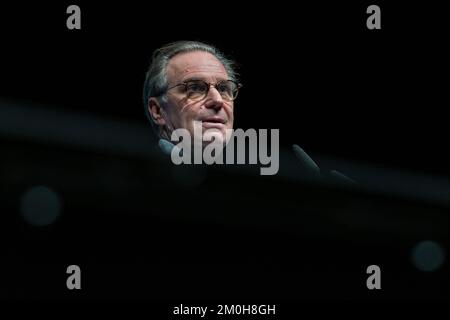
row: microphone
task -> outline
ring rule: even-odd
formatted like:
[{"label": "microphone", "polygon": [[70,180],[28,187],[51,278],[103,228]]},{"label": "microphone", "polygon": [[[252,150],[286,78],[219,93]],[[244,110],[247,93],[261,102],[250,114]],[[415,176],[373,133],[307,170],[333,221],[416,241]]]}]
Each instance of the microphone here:
[{"label": "microphone", "polygon": [[306,169],[308,173],[312,174],[314,177],[319,178],[325,179],[328,177],[334,181],[342,184],[354,186],[358,185],[354,180],[348,177],[342,173],[336,170],[332,170],[327,173],[322,173],[320,168],[308,154],[300,147],[296,144],[293,144],[292,148],[298,160],[300,160],[302,167]]}]

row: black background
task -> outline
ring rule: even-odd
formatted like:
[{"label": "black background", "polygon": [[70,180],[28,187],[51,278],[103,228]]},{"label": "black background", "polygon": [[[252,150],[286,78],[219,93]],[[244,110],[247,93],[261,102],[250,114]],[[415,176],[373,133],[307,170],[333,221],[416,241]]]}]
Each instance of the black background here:
[{"label": "black background", "polygon": [[67,30],[66,23],[68,3],[2,5],[1,15],[2,45],[2,77],[1,96],[47,104],[51,107],[145,122],[141,100],[144,75],[154,49],[166,43],[182,39],[200,40],[214,44],[239,63],[244,85],[236,107],[236,128],[280,128],[284,144],[297,143],[310,151],[355,160],[448,175],[448,153],[446,149],[447,123],[445,115],[448,59],[444,10],[437,4],[411,3],[382,3],[382,30],[367,30],[366,25],[368,3],[321,2],[262,4],[227,4],[210,2],[182,3],[79,3],[82,10],[82,30]]},{"label": "black background", "polygon": [[[1,4],[0,11],[1,55],[0,64],[0,96],[2,100],[135,124],[147,125],[142,104],[142,84],[153,50],[169,42],[186,39],[211,43],[238,62],[243,86],[235,106],[236,128],[278,128],[283,148],[297,142],[314,157],[318,155],[448,178],[450,156],[447,151],[448,63],[448,36],[444,9],[436,3],[377,2],[382,12],[382,30],[367,30],[366,25],[368,3],[338,2],[273,3],[173,2],[95,2],[80,1],[82,30],[67,30],[66,25],[68,3],[29,3]],[[281,181],[265,179],[261,182],[227,179],[220,177],[208,186],[229,191],[218,196],[225,200],[221,213],[231,210],[230,217],[207,220],[184,221],[178,214],[185,204],[187,213],[197,213],[196,200],[218,195],[207,188],[187,191],[181,187],[182,194],[154,197],[159,186],[145,179],[164,176],[166,169],[124,156],[81,151],[3,137],[5,164],[15,163],[19,178],[2,183],[5,208],[4,240],[15,243],[6,249],[12,262],[4,266],[16,278],[6,292],[8,297],[49,298],[150,298],[186,301],[187,297],[203,301],[218,299],[295,299],[299,297],[322,297],[383,298],[383,293],[368,293],[364,283],[366,267],[375,262],[384,267],[385,291],[389,298],[415,296],[448,296],[448,273],[420,274],[410,266],[409,251],[416,241],[433,237],[446,244],[445,225],[437,225],[436,212],[449,214],[433,205],[397,204],[397,199],[371,199],[364,205],[365,195],[358,195],[359,205],[370,212],[382,212],[380,220],[386,219],[385,227],[355,228],[332,221],[330,229],[325,227],[333,209],[347,208],[348,194],[331,193],[323,210],[318,195],[306,188],[301,196]],[[41,184],[50,185],[63,196],[66,208],[64,218],[52,227],[36,229],[23,223],[17,215],[17,200],[28,187]],[[85,286],[81,293],[66,292],[64,267],[75,262],[82,267]],[[293,203],[299,197],[305,200],[304,210],[312,209],[300,236],[290,229],[288,223],[297,209]],[[427,221],[431,227],[416,233],[404,229],[403,221]],[[169,264],[148,269],[149,259],[144,255],[149,243],[154,255]],[[212,248],[216,253],[206,267],[192,252],[206,252]],[[272,213],[287,218],[276,231],[267,228]],[[261,219],[262,228],[241,221],[243,212],[251,219]],[[293,252],[300,252],[309,262],[301,268]],[[157,201],[173,201],[173,212]],[[260,282],[261,273],[277,275]],[[146,210],[153,205],[157,214],[148,216]],[[253,268],[262,262],[266,267],[256,273]],[[182,273],[176,264],[187,260]],[[146,198],[146,186],[151,186],[151,196]],[[148,124],[149,140],[155,142]],[[402,222],[393,227],[390,223],[396,219]],[[247,292],[241,288],[245,279]]]}]

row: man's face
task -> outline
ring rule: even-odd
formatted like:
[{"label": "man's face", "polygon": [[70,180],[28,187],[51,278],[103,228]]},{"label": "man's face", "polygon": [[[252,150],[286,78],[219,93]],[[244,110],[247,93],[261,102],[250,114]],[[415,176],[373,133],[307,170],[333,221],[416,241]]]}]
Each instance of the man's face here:
[{"label": "man's face", "polygon": [[[221,137],[222,141],[226,141],[226,129],[233,129],[233,101],[224,100],[215,87],[211,86],[205,98],[198,100],[193,100],[186,96],[184,90],[184,86],[179,86],[168,91],[167,98],[168,103],[163,107],[168,117],[166,120],[175,129],[180,128],[184,128],[188,130],[193,138],[194,136],[194,126],[199,124],[198,120],[202,122],[203,137],[209,141],[210,137],[205,135],[205,131],[210,129]],[[167,78],[169,88],[186,81],[193,80],[202,80],[208,83],[216,84],[218,82],[224,80],[228,80],[228,75],[222,63],[213,55],[209,53],[200,51],[178,54],[170,60],[167,67]]]}]

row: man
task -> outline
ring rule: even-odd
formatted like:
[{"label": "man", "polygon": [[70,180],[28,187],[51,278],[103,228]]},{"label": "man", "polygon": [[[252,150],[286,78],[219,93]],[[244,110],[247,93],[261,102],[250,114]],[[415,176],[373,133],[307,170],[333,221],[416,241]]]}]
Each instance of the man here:
[{"label": "man", "polygon": [[214,138],[221,139],[224,143],[228,140],[227,131],[233,128],[234,116],[234,101],[240,87],[232,61],[226,58],[218,49],[204,43],[192,41],[179,41],[167,45],[155,51],[146,78],[144,86],[144,104],[146,113],[156,133],[160,139],[159,144],[165,153],[169,153],[174,146],[170,143],[172,132],[177,129],[186,129],[192,138],[201,130],[202,134],[200,138],[205,146]]},{"label": "man", "polygon": [[[165,154],[170,155],[174,146],[171,142],[173,130],[186,129],[192,139],[188,143],[193,144],[195,138],[200,139],[203,148],[212,141],[225,145],[230,139],[229,131],[233,129],[234,115],[234,103],[240,87],[234,67],[234,62],[226,58],[223,53],[213,46],[201,42],[191,41],[179,41],[163,46],[155,51],[144,84],[144,103],[145,111],[159,139],[159,145]],[[338,171],[322,172],[315,162],[298,146],[294,145],[293,150],[305,172],[317,178],[329,176],[346,183],[355,183],[350,179]],[[200,130],[201,136],[196,135]]]}]

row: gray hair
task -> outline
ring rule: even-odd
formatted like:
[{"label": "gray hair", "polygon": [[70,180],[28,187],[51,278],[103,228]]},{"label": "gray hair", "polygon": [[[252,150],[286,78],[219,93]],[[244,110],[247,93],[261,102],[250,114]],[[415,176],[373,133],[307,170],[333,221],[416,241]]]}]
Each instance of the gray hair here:
[{"label": "gray hair", "polygon": [[148,102],[151,97],[157,97],[162,104],[167,102],[165,94],[168,87],[168,85],[166,69],[170,59],[179,54],[188,52],[199,51],[207,52],[215,56],[223,65],[228,75],[231,80],[237,81],[237,73],[235,70],[235,62],[225,57],[225,55],[216,48],[211,45],[195,41],[179,41],[170,43],[154,51],[151,63],[147,72],[144,84],[143,97],[144,107],[147,117],[150,121],[154,130],[158,135],[158,130],[157,126],[152,119],[152,117],[148,110]]}]

